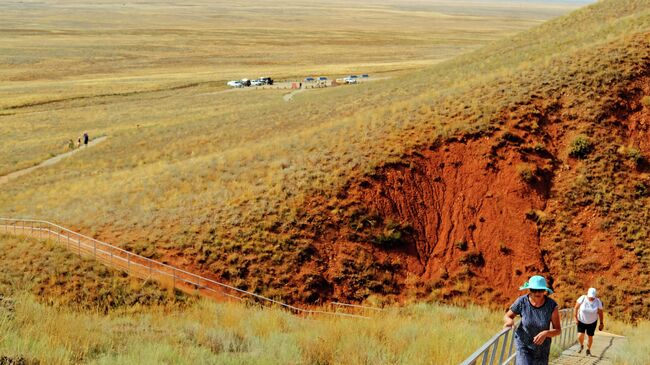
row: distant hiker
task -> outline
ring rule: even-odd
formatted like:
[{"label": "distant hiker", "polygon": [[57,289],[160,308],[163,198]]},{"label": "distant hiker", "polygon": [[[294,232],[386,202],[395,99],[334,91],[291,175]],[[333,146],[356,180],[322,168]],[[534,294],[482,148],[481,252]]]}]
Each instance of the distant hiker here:
[{"label": "distant hiker", "polygon": [[602,331],[604,327],[604,322],[603,305],[601,301],[597,296],[597,292],[595,288],[589,288],[586,295],[580,296],[576,302],[574,309],[576,324],[577,322],[578,339],[580,346],[578,353],[581,353],[584,348],[584,336],[586,331],[588,339],[586,354],[587,356],[591,356],[591,349],[596,327],[599,321],[598,330]]},{"label": "distant hiker", "polygon": [[71,139],[70,138],[68,144],[68,148],[69,150],[73,150],[75,149],[75,145],[73,140]]},{"label": "distant hiker", "polygon": [[[504,316],[504,328],[510,328],[514,327],[514,319],[517,315],[521,315],[521,321],[515,332],[514,336],[517,349],[516,360],[516,365],[548,365],[551,342],[551,338],[560,335],[561,331],[560,317],[557,303],[546,295],[554,293],[547,285],[544,276],[532,276],[519,290],[529,290],[528,294],[519,297],[511,306]],[[553,330],[549,329],[552,322]]]},{"label": "distant hiker", "polygon": [[302,88],[302,82],[300,82],[299,87],[301,90]]},{"label": "distant hiker", "polygon": [[87,132],[86,131],[83,135],[83,140],[84,146],[88,147],[87,146],[89,142],[89,136]]},{"label": "distant hiker", "polygon": [[80,137],[78,137],[77,144],[77,148],[78,148],[80,147],[82,142],[82,138]]}]

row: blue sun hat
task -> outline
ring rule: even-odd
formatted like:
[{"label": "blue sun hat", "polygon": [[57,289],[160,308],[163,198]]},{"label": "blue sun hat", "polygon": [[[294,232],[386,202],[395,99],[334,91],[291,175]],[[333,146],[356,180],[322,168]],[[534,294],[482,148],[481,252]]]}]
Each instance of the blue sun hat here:
[{"label": "blue sun hat", "polygon": [[549,294],[553,294],[553,290],[552,290],[547,286],[546,279],[542,276],[537,275],[530,277],[530,278],[524,285],[519,288],[519,290],[534,289],[541,290],[539,289],[546,290]]}]

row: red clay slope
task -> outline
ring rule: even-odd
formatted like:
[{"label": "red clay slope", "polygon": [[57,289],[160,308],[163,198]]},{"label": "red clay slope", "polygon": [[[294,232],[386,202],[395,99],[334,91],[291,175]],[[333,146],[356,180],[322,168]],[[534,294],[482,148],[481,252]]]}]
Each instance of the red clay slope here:
[{"label": "red clay slope", "polygon": [[[617,186],[633,180],[650,187],[647,163],[633,165],[620,149],[630,145],[644,156],[650,156],[650,105],[643,105],[644,95],[650,95],[649,61],[643,75],[613,93],[609,111],[599,123],[567,119],[572,104],[561,96],[551,100],[532,99],[527,104],[513,106],[502,113],[500,123],[487,132],[451,138],[407,155],[401,163],[382,166],[371,176],[351,183],[333,199],[314,198],[306,208],[307,236],[315,240],[324,280],[332,284],[322,296],[342,300],[362,300],[373,294],[404,300],[416,296],[449,301],[504,305],[518,295],[517,288],[531,275],[540,274],[548,276],[557,289],[556,299],[568,305],[589,286],[598,286],[609,303],[642,315],[648,315],[644,295],[649,285],[634,283],[648,278],[647,255],[626,247],[616,225],[606,226],[603,221],[617,215],[592,204],[574,207],[569,200],[586,168],[596,172],[598,162],[610,157],[604,153],[616,146],[619,150],[610,163],[622,165],[616,176],[597,175],[596,179],[614,179]],[[570,144],[580,130],[586,132],[595,145],[595,151],[585,160],[568,156]],[[643,203],[638,221],[648,223],[648,206]],[[620,200],[648,201],[647,197],[620,196]],[[635,247],[645,247],[645,242],[634,242]]]}]

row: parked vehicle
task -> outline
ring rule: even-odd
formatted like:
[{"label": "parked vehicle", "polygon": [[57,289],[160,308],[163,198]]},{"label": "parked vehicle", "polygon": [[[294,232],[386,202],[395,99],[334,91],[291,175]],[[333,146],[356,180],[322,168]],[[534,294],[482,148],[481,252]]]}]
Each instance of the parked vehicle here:
[{"label": "parked vehicle", "polygon": [[349,76],[344,79],[344,82],[347,84],[356,84],[358,81],[356,76]]},{"label": "parked vehicle", "polygon": [[369,75],[367,74],[363,74],[362,73],[361,78],[369,78]]},{"label": "parked vehicle", "polygon": [[274,80],[270,77],[260,77],[259,80],[264,82],[264,83],[269,85],[273,85]]},{"label": "parked vehicle", "polygon": [[322,76],[317,78],[319,79],[317,80],[322,81],[326,81],[329,79],[326,77]]},{"label": "parked vehicle", "polygon": [[308,82],[313,82],[316,80],[312,77],[308,77],[303,81]]},{"label": "parked vehicle", "polygon": [[247,87],[251,86],[251,81],[248,79],[241,79],[240,81],[243,86]]},{"label": "parked vehicle", "polygon": [[261,80],[254,80],[252,81],[251,82],[251,86],[261,86],[265,85],[265,82]]},{"label": "parked vehicle", "polygon": [[234,81],[229,81],[227,82],[227,86],[233,87],[235,88],[239,88],[244,87],[242,83],[240,81],[232,80]]}]

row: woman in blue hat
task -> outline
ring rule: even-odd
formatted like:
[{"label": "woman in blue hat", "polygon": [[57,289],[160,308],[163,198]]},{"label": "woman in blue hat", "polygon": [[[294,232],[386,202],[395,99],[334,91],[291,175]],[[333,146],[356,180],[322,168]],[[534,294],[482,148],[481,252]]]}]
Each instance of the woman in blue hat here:
[{"label": "woman in blue hat", "polygon": [[[527,294],[521,296],[513,303],[504,317],[504,327],[510,328],[514,326],[514,320],[517,315],[521,315],[521,321],[515,332],[515,342],[517,347],[516,360],[516,365],[548,365],[551,342],[551,338],[561,334],[560,318],[557,303],[546,295],[554,293],[547,285],[544,276],[532,276],[519,290],[528,290]],[[554,329],[549,329],[552,322]]]}]

